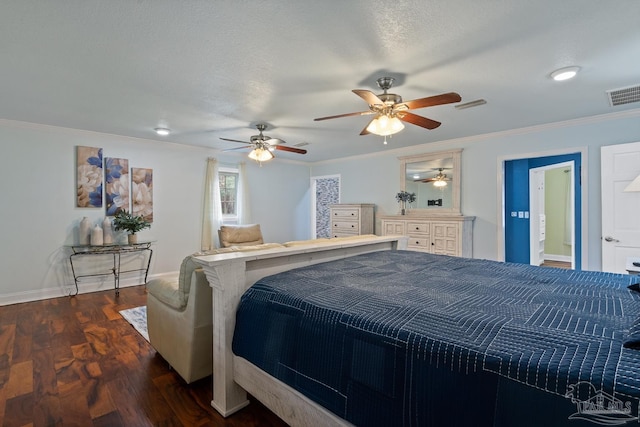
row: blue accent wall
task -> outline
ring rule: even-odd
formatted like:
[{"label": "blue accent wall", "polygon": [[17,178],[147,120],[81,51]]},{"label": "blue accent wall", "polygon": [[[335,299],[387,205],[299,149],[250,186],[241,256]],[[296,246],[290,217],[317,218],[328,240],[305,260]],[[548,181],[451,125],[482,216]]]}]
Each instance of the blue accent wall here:
[{"label": "blue accent wall", "polygon": [[505,166],[505,261],[528,264],[530,260],[530,240],[529,236],[530,218],[511,217],[511,212],[529,212],[529,170],[536,168],[570,161],[574,161],[574,186],[575,209],[574,215],[575,229],[575,266],[577,270],[581,270],[581,258],[582,238],[580,230],[582,226],[581,209],[582,204],[580,187],[581,153],[506,161]]}]

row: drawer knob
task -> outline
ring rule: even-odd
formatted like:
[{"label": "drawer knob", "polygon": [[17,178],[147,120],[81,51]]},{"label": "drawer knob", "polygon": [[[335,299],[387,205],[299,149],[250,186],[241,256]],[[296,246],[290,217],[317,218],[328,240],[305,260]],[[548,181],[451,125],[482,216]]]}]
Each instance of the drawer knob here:
[{"label": "drawer knob", "polygon": [[416,245],[420,244],[419,243],[419,241],[416,241]]},{"label": "drawer knob", "polygon": [[352,228],[354,228],[354,225],[351,225]]},{"label": "drawer knob", "polygon": [[352,212],[351,215],[352,216],[356,215]]},{"label": "drawer knob", "polygon": [[416,230],[419,230],[419,227],[415,227]]}]

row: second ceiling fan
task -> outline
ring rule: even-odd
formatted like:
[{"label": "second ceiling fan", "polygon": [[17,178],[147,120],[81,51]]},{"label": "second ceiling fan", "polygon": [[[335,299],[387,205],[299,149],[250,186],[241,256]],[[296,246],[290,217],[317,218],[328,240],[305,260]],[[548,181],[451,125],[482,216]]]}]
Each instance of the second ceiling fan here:
[{"label": "second ceiling fan", "polygon": [[440,122],[408,112],[410,110],[451,103],[460,102],[461,98],[459,94],[452,92],[439,95],[416,99],[404,102],[398,94],[387,93],[395,80],[391,77],[377,78],[377,84],[384,93],[377,95],[368,90],[357,89],[351,90],[357,95],[364,99],[369,105],[370,110],[317,118],[313,120],[319,121],[344,117],[368,115],[376,115],[359,134],[366,135],[372,133],[383,136],[390,135],[398,132],[404,128],[403,121],[428,129],[434,129],[441,125]]},{"label": "second ceiling fan", "polygon": [[248,146],[225,150],[226,151],[237,150],[249,148],[253,150],[249,153],[249,157],[259,162],[271,160],[275,156],[271,153],[275,150],[279,150],[291,152],[299,154],[306,154],[307,150],[281,145],[286,143],[285,141],[278,138],[272,138],[262,133],[267,129],[267,125],[262,123],[255,125],[259,132],[259,134],[250,137],[250,142],[220,137],[221,140],[245,144]]}]

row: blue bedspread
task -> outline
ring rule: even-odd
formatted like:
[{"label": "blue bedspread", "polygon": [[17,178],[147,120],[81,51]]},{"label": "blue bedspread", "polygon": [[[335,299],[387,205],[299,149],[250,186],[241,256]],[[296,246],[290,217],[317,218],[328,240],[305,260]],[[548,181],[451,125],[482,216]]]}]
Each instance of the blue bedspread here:
[{"label": "blue bedspread", "polygon": [[622,347],[631,326],[640,315],[640,293],[626,288],[638,280],[637,276],[555,269],[403,251],[385,251],[297,269],[261,279],[244,294],[238,312],[232,351],[349,421],[360,426],[435,426],[588,425],[637,422],[640,392],[640,351]]}]

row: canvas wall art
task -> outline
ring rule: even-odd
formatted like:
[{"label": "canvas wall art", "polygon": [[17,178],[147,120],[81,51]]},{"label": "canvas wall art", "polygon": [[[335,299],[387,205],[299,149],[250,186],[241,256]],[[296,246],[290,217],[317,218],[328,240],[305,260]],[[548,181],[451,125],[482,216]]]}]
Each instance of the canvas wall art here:
[{"label": "canvas wall art", "polygon": [[112,216],[121,210],[130,211],[129,202],[129,182],[128,159],[105,157],[104,161],[105,175],[106,216]]},{"label": "canvas wall art", "polygon": [[141,216],[147,221],[151,223],[153,222],[153,170],[146,168],[132,168],[131,173],[132,177],[131,192],[132,211],[134,215]]},{"label": "canvas wall art", "polygon": [[103,161],[102,152],[102,148],[80,146],[76,146],[76,153],[77,168],[76,175],[77,201],[76,206],[82,208],[98,208],[102,207],[103,171],[102,167]]}]

